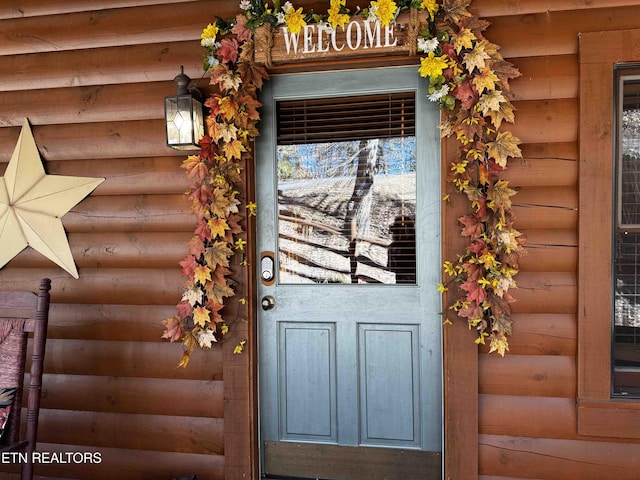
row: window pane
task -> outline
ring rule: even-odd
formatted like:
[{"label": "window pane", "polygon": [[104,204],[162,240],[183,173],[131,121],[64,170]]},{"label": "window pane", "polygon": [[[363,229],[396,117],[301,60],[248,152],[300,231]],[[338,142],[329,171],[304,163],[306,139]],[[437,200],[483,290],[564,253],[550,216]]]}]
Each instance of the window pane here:
[{"label": "window pane", "polygon": [[278,179],[278,216],[280,283],[380,283],[389,284],[404,283],[415,284],[416,264],[414,219],[416,200],[416,142],[414,136],[341,142],[277,145]]},{"label": "window pane", "polygon": [[614,317],[613,360],[614,371],[613,386],[613,395],[640,396],[640,78],[635,77],[622,77],[620,85],[619,134],[619,149],[617,167],[617,223],[614,239],[614,296],[615,302]]}]

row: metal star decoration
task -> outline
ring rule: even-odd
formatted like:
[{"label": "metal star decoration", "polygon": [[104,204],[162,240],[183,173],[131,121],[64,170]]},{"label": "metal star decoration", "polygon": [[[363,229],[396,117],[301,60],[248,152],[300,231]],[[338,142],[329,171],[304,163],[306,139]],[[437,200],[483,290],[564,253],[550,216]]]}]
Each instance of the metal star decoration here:
[{"label": "metal star decoration", "polygon": [[74,278],[78,279],[78,274],[61,218],[65,214],[99,185],[105,178],[78,177],[51,175],[46,175],[28,120],[25,119],[15,148],[4,175],[0,180],[0,269],[5,265],[26,247],[30,246],[71,274]]}]

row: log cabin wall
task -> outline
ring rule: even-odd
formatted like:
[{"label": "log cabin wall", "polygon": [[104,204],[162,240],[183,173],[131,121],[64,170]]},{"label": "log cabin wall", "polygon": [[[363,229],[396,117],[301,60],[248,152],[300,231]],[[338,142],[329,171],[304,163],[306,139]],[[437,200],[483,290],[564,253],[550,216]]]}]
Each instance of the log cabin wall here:
[{"label": "log cabin wall", "polygon": [[[162,319],[172,315],[182,286],[178,262],[185,254],[194,223],[182,194],[188,184],[179,166],[184,155],[164,147],[162,97],[175,91],[172,79],[181,64],[193,79],[201,75],[200,31],[213,15],[233,17],[238,1],[124,0],[11,0],[0,3],[0,175],[4,172],[25,116],[29,117],[48,174],[106,177],[106,181],[62,219],[81,277],[76,281],[36,252],[25,251],[0,271],[0,289],[33,289],[43,275],[54,280],[39,438],[41,451],[102,451],[101,465],[47,465],[36,473],[86,479],[169,478],[197,473],[199,479],[223,479],[225,466],[223,431],[223,348],[194,356],[187,370],[175,370],[180,347],[160,341]],[[520,192],[514,199],[517,227],[527,235],[529,255],[521,262],[510,351],[504,359],[483,350],[478,354],[478,472],[481,479],[636,479],[640,452],[638,441],[578,436],[576,429],[578,150],[578,32],[640,28],[640,0],[473,0],[470,9],[492,23],[485,34],[524,75],[511,83],[517,109],[513,133],[522,139],[524,159],[512,160],[505,176]],[[246,434],[232,454],[246,457]],[[293,3],[304,7],[329,3],[305,0]],[[240,361],[237,372],[240,383],[244,366]],[[233,422],[249,423],[241,414]]]},{"label": "log cabin wall", "polygon": [[[48,174],[101,177],[107,180],[62,219],[81,278],[76,280],[34,250],[25,250],[0,271],[0,289],[36,289],[39,277],[52,278],[52,297],[38,448],[42,451],[101,452],[101,464],[36,464],[36,474],[86,479],[166,479],[197,474],[199,480],[224,478],[223,405],[223,347],[194,355],[187,369],[176,369],[182,347],[160,339],[163,319],[173,315],[183,287],[178,262],[185,256],[195,223],[184,195],[188,182],[180,165],[186,154],[165,147],[163,96],[176,94],[173,79],[182,64],[193,79],[202,77],[200,33],[214,12],[227,17],[235,14],[236,2],[167,0],[3,0],[0,4],[0,176],[4,171],[14,149],[24,117],[28,117]],[[0,471],[17,471],[5,463]],[[0,478],[16,478],[2,472]]]},{"label": "log cabin wall", "polygon": [[514,478],[541,479],[636,479],[639,471],[640,447],[637,441],[577,435],[576,416],[577,364],[577,223],[578,219],[579,83],[578,33],[640,28],[640,2],[633,0],[580,1],[574,0],[474,0],[471,9],[492,23],[485,36],[502,47],[502,55],[520,69],[522,76],[511,83],[516,105],[516,124],[510,130],[522,140],[523,159],[512,160],[505,176],[520,191],[514,198],[515,226],[528,236],[528,256],[524,257],[517,280],[519,288],[514,291],[514,330],[509,352],[504,359],[482,350],[479,355],[479,477],[485,480]]}]

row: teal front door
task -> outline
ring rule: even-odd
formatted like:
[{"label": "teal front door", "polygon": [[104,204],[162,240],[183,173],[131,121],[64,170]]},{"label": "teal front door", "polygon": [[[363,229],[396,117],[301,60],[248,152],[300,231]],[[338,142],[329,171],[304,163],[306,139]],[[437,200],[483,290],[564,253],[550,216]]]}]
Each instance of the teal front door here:
[{"label": "teal front door", "polygon": [[440,478],[442,423],[441,300],[436,288],[441,273],[439,110],[426,99],[426,93],[415,67],[326,73],[274,76],[263,91],[263,123],[256,151],[257,171],[259,298],[259,394],[261,467],[263,476],[349,480]]}]

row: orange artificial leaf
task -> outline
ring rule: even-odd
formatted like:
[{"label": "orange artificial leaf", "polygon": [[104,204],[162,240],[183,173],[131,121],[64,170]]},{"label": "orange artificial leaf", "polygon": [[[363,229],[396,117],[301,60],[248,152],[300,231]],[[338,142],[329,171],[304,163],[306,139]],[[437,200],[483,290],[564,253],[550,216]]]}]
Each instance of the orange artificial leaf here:
[{"label": "orange artificial leaf", "polygon": [[445,18],[450,20],[455,23],[459,23],[463,17],[471,17],[472,15],[467,9],[471,3],[471,0],[443,0],[441,8],[445,14]]},{"label": "orange artificial leaf", "polygon": [[490,22],[486,20],[481,19],[477,16],[473,15],[471,16],[464,16],[460,21],[460,26],[468,29],[472,31],[477,36],[481,35],[481,32],[485,30],[490,26]]},{"label": "orange artificial leaf", "polygon": [[488,155],[495,160],[496,163],[502,167],[506,166],[508,157],[516,158],[520,158],[522,155],[520,148],[518,147],[520,140],[509,132],[500,132],[496,137],[495,141],[487,143],[488,149]]},{"label": "orange artificial leaf", "polygon": [[260,120],[260,115],[257,109],[262,106],[262,103],[260,102],[254,97],[250,95],[245,95],[240,98],[238,102],[240,106],[240,110],[246,112],[249,120],[258,121]]},{"label": "orange artificial leaf", "polygon": [[502,59],[491,62],[491,68],[495,73],[499,79],[503,86],[505,90],[509,91],[510,87],[508,81],[511,79],[521,76],[520,71],[514,67],[511,63]]},{"label": "orange artificial leaf", "polygon": [[257,64],[252,61],[247,61],[239,64],[238,71],[244,83],[250,83],[254,85],[259,89],[263,88],[263,81],[269,78],[266,68],[262,66]]},{"label": "orange artificial leaf", "polygon": [[212,275],[212,282],[215,284],[226,284],[226,277],[232,273],[230,269],[220,264],[218,264],[215,269]]},{"label": "orange artificial leaf", "polygon": [[228,267],[229,265],[230,258],[233,254],[233,250],[229,247],[226,241],[220,241],[218,242],[214,242],[212,246],[205,249],[205,259],[209,266],[221,265],[224,267]]},{"label": "orange artificial leaf", "polygon": [[223,188],[216,188],[213,192],[213,197],[211,201],[210,210],[216,217],[220,218],[224,218],[228,215],[230,202],[229,198],[226,196],[227,190]]},{"label": "orange artificial leaf", "polygon": [[464,109],[471,109],[475,103],[478,97],[477,92],[471,82],[467,77],[453,92],[454,97],[461,101],[461,107]]},{"label": "orange artificial leaf", "polygon": [[184,334],[184,328],[181,320],[178,316],[174,316],[165,320],[162,322],[165,326],[165,330],[161,338],[167,339],[171,342],[181,340]]},{"label": "orange artificial leaf", "polygon": [[226,285],[215,284],[213,290],[213,297],[216,302],[220,303],[224,303],[223,297],[230,297],[234,295],[234,292],[232,288],[225,284]]},{"label": "orange artificial leaf", "polygon": [[187,170],[187,174],[189,178],[192,178],[199,182],[207,176],[208,172],[208,168],[207,166],[198,155],[190,155],[182,163],[181,167]]}]

